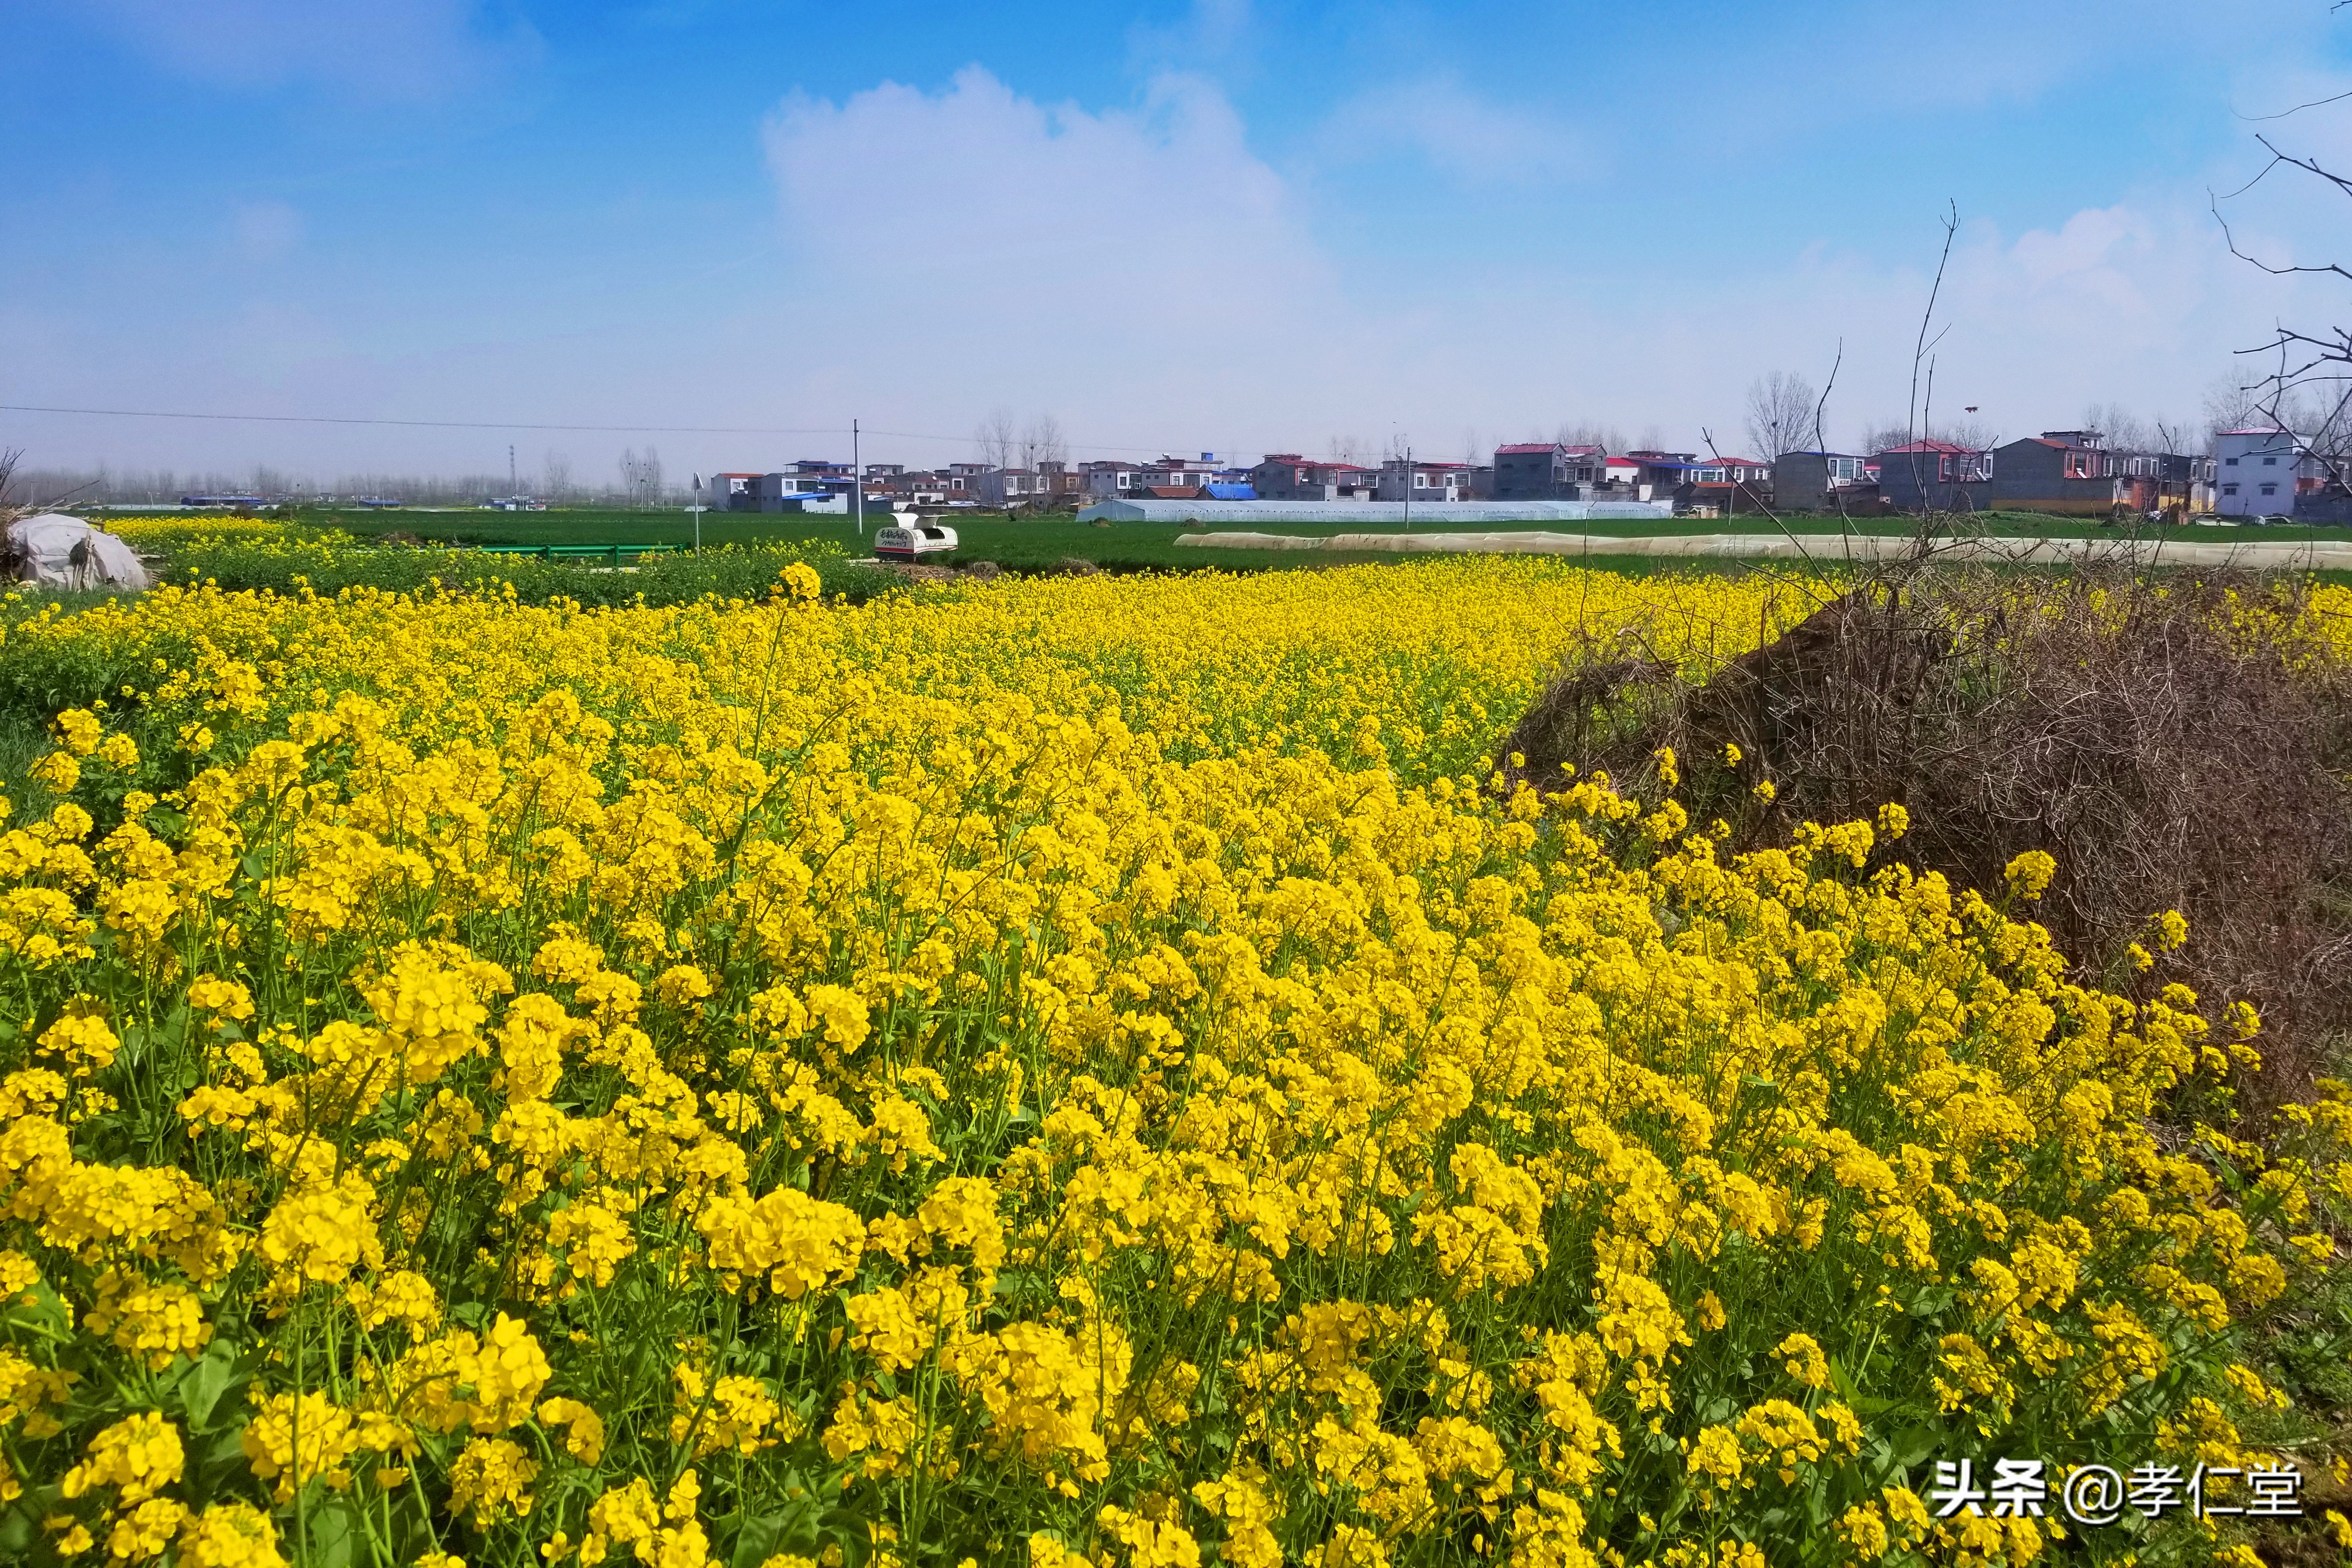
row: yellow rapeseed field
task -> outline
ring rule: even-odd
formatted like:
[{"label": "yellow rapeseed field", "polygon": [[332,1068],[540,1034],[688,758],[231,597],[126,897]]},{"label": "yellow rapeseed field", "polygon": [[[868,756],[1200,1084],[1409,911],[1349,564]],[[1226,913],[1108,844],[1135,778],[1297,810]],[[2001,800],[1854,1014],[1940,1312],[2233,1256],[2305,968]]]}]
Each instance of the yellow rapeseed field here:
[{"label": "yellow rapeseed field", "polygon": [[[1502,802],[1486,790],[1489,751],[1564,650],[1622,647],[1698,666],[1744,650],[1811,607],[1802,586],[1488,561],[1233,577],[1051,580],[856,607],[822,605],[804,566],[767,603],[593,612],[473,597],[280,598],[172,588],[74,616],[19,616],[0,645],[9,690],[106,692],[58,713],[0,839],[0,1558],[142,1563],[906,1565],[1739,1568],[1855,1562],[2210,1561],[2234,1539],[2180,1515],[2085,1530],[2059,1517],[2064,1466],[2277,1467],[2240,1435],[2280,1402],[2249,1357],[2249,1327],[2329,1258],[2320,1214],[2352,1193],[2352,1094],[2294,1109],[2267,1152],[2205,1130],[2156,1138],[2150,1110],[2198,1103],[2257,1059],[2252,1012],[2210,1017],[2179,987],[2142,1005],[2074,985],[2030,911],[2051,868],[2027,856],[2001,889],[1961,889],[1885,864],[1899,809],[1732,862],[1679,805],[1575,778]],[[2049,1461],[2046,1512],[1929,1516],[1936,1462]]]}]

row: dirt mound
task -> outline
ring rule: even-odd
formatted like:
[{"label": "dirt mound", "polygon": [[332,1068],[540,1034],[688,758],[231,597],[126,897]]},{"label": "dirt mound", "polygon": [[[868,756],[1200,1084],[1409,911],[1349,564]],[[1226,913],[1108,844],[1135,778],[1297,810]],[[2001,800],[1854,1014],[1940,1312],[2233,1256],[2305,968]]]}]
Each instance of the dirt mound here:
[{"label": "dirt mound", "polygon": [[[2352,1024],[2352,684],[2343,661],[2314,636],[2299,587],[2252,580],[2009,579],[1958,574],[1857,590],[1828,603],[1789,633],[1692,684],[1647,659],[1595,659],[1561,672],[1503,744],[1507,773],[1551,783],[1564,763],[1607,770],[1622,789],[1655,790],[1659,748],[1674,748],[1694,826],[1727,823],[1734,852],[1785,842],[1798,823],[1869,817],[1885,802],[1905,805],[1914,828],[1880,853],[1990,892],[2016,854],[2042,849],[2057,860],[2057,876],[2034,911],[2087,981],[2141,994],[2179,979],[2210,1003],[2251,1000],[2263,1014],[2269,1069],[2256,1080],[2263,1102],[2305,1089]],[[2168,908],[2189,917],[2191,941],[2143,975],[2127,960],[2130,944]]]}]

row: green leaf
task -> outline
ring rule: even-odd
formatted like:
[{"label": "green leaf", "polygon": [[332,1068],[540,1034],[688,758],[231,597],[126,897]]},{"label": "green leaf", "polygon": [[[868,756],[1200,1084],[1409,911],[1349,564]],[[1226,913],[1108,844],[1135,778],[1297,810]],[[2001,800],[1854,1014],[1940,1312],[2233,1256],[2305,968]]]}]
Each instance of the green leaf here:
[{"label": "green leaf", "polygon": [[24,1562],[29,1559],[40,1536],[35,1511],[22,1503],[0,1513],[0,1557],[8,1561]]},{"label": "green leaf", "polygon": [[178,1379],[174,1390],[192,1433],[207,1431],[221,1400],[232,1386],[242,1383],[236,1344],[226,1339],[215,1338],[202,1354]]},{"label": "green leaf", "polygon": [[1916,1426],[1898,1430],[1892,1444],[1895,1462],[1906,1472],[1915,1471],[1938,1451],[1943,1435],[1937,1427]]},{"label": "green leaf", "polygon": [[352,1500],[338,1493],[310,1505],[307,1516],[308,1553],[301,1560],[311,1568],[350,1568],[360,1550],[363,1531]]},{"label": "green leaf", "polygon": [[756,1568],[776,1552],[782,1531],[783,1520],[776,1515],[752,1516],[742,1524],[736,1536],[736,1544],[729,1559],[730,1568]]}]

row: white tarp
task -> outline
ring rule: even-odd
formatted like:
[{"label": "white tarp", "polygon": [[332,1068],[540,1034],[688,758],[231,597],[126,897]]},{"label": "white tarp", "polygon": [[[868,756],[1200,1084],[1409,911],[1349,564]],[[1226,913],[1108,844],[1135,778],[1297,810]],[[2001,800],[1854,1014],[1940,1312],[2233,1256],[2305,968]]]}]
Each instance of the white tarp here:
[{"label": "white tarp", "polygon": [[1080,510],[1078,521],[1170,523],[1199,522],[1244,527],[1255,523],[1373,523],[1443,530],[1453,524],[1611,520],[1661,520],[1673,516],[1673,501],[1490,501],[1415,502],[1408,514],[1403,502],[1166,500],[1106,500]]},{"label": "white tarp", "polygon": [[5,550],[19,580],[45,586],[71,589],[116,588],[136,591],[152,587],[152,578],[135,552],[121,540],[70,515],[47,512],[21,519],[5,528]]},{"label": "white tarp", "polygon": [[[1522,553],[1570,556],[1703,557],[1805,561],[1818,565],[1907,559],[1916,547],[1911,535],[1726,534],[1610,536],[1528,531],[1483,533],[1345,534],[1316,536],[1242,531],[1180,534],[1173,542],[1185,548],[1408,552]],[[2141,569],[2192,567],[2296,571],[2352,570],[2352,543],[2330,541],[2192,542],[2114,538],[2049,539],[1966,536],[1937,540],[1927,554],[1937,561],[2021,565],[2091,565]]]}]

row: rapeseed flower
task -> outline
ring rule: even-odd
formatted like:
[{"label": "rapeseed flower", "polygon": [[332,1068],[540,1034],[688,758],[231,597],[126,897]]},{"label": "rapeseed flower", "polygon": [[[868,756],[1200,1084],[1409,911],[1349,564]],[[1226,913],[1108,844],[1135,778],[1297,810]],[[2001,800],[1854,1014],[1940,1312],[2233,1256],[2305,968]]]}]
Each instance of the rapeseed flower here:
[{"label": "rapeseed flower", "polygon": [[[2055,880],[2046,856],[1982,890],[1878,864],[1912,822],[1898,805],[1735,858],[1672,797],[1684,766],[1661,752],[1638,795],[1572,772],[1488,795],[1495,741],[1581,629],[1704,668],[1804,613],[1805,595],[1730,579],[1631,579],[1522,561],[1226,578],[1049,581],[828,609],[791,570],[763,601],[596,612],[462,595],[237,595],[195,588],[9,624],[0,658],[107,668],[132,689],[68,708],[0,832],[0,971],[19,1003],[0,1049],[0,1496],[37,1495],[56,1549],[268,1565],[360,1516],[419,1561],[877,1563],[1028,1553],[1041,1564],[1510,1562],[1755,1568],[1800,1534],[1814,1556],[2049,1551],[2005,1524],[1940,1536],[1892,1447],[1906,1429],[2227,1459],[2283,1395],[2250,1362],[2251,1329],[2328,1256],[2351,1186],[2352,1089],[2289,1109],[2277,1138],[2157,1139],[2150,1121],[2258,1067],[2259,1016],[2168,988],[2137,999],[2078,985],[2042,930],[2010,915]],[[2153,954],[2193,938],[2161,914],[2142,939]]]}]

